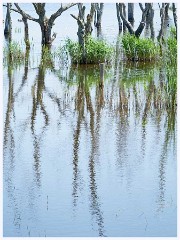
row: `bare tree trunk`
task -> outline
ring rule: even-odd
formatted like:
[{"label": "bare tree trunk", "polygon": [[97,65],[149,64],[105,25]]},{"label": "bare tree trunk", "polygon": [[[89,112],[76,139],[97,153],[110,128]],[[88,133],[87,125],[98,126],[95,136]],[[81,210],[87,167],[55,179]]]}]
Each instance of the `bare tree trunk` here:
[{"label": "bare tree trunk", "polygon": [[118,22],[119,28],[119,33],[123,32],[122,31],[122,23],[121,19],[120,14],[119,4],[117,2],[116,4],[116,9]]},{"label": "bare tree trunk", "polygon": [[48,24],[49,23],[44,21],[41,26],[42,36],[42,45],[51,45],[53,40],[51,35],[52,27],[52,26]]},{"label": "bare tree trunk", "polygon": [[149,7],[150,7],[147,3],[145,6],[145,9],[143,9],[142,14],[142,18],[140,23],[136,31],[135,32],[135,36],[138,37],[139,37],[143,30],[145,25],[145,21],[148,10],[149,12]]},{"label": "bare tree trunk", "polygon": [[131,35],[135,33],[132,26],[130,22],[126,20],[126,16],[124,16],[124,14],[123,7],[124,3],[119,3],[119,10],[120,16],[123,22],[123,28],[125,24],[127,28],[128,28],[129,32]]},{"label": "bare tree trunk", "polygon": [[102,16],[104,7],[104,3],[100,3],[99,5],[99,3],[95,3],[95,13],[94,24],[97,29],[97,35],[99,36],[101,32],[101,28]]},{"label": "bare tree trunk", "polygon": [[7,3],[7,11],[6,15],[5,24],[4,34],[7,35],[8,35],[9,39],[9,41],[11,41],[12,35],[12,24],[10,10],[11,12],[11,3]]},{"label": "bare tree trunk", "polygon": [[132,25],[133,27],[134,23],[134,3],[128,3],[128,20]]},{"label": "bare tree trunk", "polygon": [[90,12],[87,16],[86,18],[85,29],[85,34],[86,36],[91,35],[93,28],[92,30],[92,25],[94,13],[95,11],[95,7],[94,3],[91,3],[91,7]]},{"label": "bare tree trunk", "polygon": [[22,18],[24,25],[24,40],[26,45],[26,49],[30,49],[29,33],[27,18],[23,17]]},{"label": "bare tree trunk", "polygon": [[[126,18],[126,6],[127,5],[123,4],[123,13],[125,20]],[[127,29],[125,22],[123,20],[123,32],[125,33]]]},{"label": "bare tree trunk", "polygon": [[151,35],[151,37],[153,40],[155,35],[154,26],[154,14],[153,3],[146,3],[148,6],[149,4],[148,8],[149,10],[147,11],[146,20],[146,29],[148,30],[150,26]]},{"label": "bare tree trunk", "polygon": [[157,38],[159,42],[160,41],[161,41],[164,35],[164,27],[165,13],[165,3],[162,3],[162,7],[160,9],[161,25],[161,27]]},{"label": "bare tree trunk", "polygon": [[152,8],[152,4],[151,6],[150,13],[151,17],[150,26],[151,33],[151,37],[154,41],[155,34],[154,25],[154,9]]},{"label": "bare tree trunk", "polygon": [[91,7],[90,12],[91,13],[87,14],[86,21],[85,20],[85,6],[83,6],[83,3],[78,3],[78,7],[79,11],[78,17],[77,17],[72,14],[69,14],[77,21],[78,25],[78,31],[77,33],[78,37],[78,41],[81,47],[82,47],[83,53],[82,62],[79,63],[86,63],[86,50],[85,45],[87,37],[91,35],[93,29],[92,28],[92,24],[94,12],[95,10],[94,3],[91,3]]},{"label": "bare tree trunk", "polygon": [[38,16],[38,18],[35,18],[31,16],[21,9],[18,3],[14,3],[16,9],[11,9],[14,11],[19,13],[23,17],[36,22],[40,25],[42,34],[42,45],[51,45],[56,36],[55,32],[51,37],[52,27],[54,25],[54,21],[55,21],[57,17],[61,16],[62,13],[71,7],[77,4],[78,3],[70,3],[63,6],[63,4],[61,4],[59,9],[54,13],[51,15],[49,19],[46,17],[46,13],[45,4],[47,3],[32,3],[36,12]]},{"label": "bare tree trunk", "polygon": [[136,31],[133,28],[132,24],[127,20],[126,21],[126,16],[124,14],[125,11],[122,9],[125,9],[124,4],[125,3],[119,3],[119,8],[120,16],[123,21],[123,25],[124,25],[128,28],[129,32],[132,35],[136,35],[134,36],[139,37],[143,30],[145,25],[145,21],[147,13],[147,12],[149,9],[149,5],[146,4],[145,6],[145,10],[142,5],[142,4],[139,3],[140,7],[142,11],[142,18],[140,23]]},{"label": "bare tree trunk", "polygon": [[169,18],[168,12],[170,3],[166,3],[165,6],[165,19]]},{"label": "bare tree trunk", "polygon": [[172,3],[173,12],[174,22],[176,30],[176,39],[177,37],[177,9],[175,5],[175,3]]}]

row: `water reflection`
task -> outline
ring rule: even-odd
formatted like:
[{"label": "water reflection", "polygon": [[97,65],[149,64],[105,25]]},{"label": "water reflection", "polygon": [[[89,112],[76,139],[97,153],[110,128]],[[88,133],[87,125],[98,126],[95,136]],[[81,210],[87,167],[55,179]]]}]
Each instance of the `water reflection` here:
[{"label": "water reflection", "polygon": [[73,136],[73,194],[72,192],[73,200],[73,204],[75,208],[77,204],[76,202],[78,197],[78,188],[81,179],[79,179],[80,171],[78,167],[78,163],[79,159],[78,155],[80,142],[80,138],[81,128],[84,118],[84,110],[85,112],[84,105],[85,100],[84,93],[85,95],[84,82],[84,77],[85,76],[81,75],[78,80],[78,84],[75,101],[75,110],[77,113],[77,122],[75,130]]},{"label": "water reflection", "polygon": [[[47,174],[42,167],[42,157],[45,150],[43,145],[57,136],[62,138],[55,129],[55,135],[46,138],[50,129],[54,129],[55,123],[70,130],[72,137],[65,151],[72,149],[71,158],[62,161],[71,161],[72,171],[72,176],[65,179],[71,183],[66,187],[71,189],[71,197],[72,211],[77,209],[78,201],[84,204],[82,196],[88,194],[88,209],[83,213],[90,217],[91,231],[98,236],[110,236],[112,232],[108,233],[107,218],[107,210],[104,206],[106,201],[102,192],[102,186],[100,182],[100,177],[102,173],[106,176],[104,184],[107,184],[107,176],[102,167],[112,168],[112,177],[118,186],[123,187],[123,180],[127,181],[127,189],[132,195],[136,195],[132,186],[137,181],[141,181],[142,179],[135,180],[136,172],[152,160],[148,155],[149,148],[153,149],[159,140],[158,151],[160,156],[157,160],[158,172],[154,185],[156,196],[156,203],[152,211],[164,212],[167,200],[166,195],[169,191],[167,183],[169,158],[168,154],[172,146],[176,149],[176,90],[171,94],[173,87],[170,80],[172,76],[165,73],[164,66],[152,66],[152,64],[126,63],[120,61],[121,57],[120,42],[116,43],[116,59],[113,67],[106,67],[104,85],[100,84],[99,66],[71,66],[66,72],[63,68],[57,70],[51,58],[47,58],[42,54],[39,67],[35,71],[36,75],[31,82],[28,77],[30,73],[28,61],[28,52],[23,70],[23,74],[20,84],[14,81],[10,64],[7,68],[8,73],[7,77],[8,85],[7,105],[5,109],[4,130],[4,184],[13,209],[14,225],[21,224],[21,204],[13,182],[15,178],[14,173],[23,170],[18,164],[22,157],[17,154],[18,144],[15,135],[19,132],[23,134],[27,134],[32,144],[31,156],[33,160],[33,172],[29,178],[30,185],[27,190],[30,201],[29,206],[34,215],[33,219],[39,219],[34,204],[40,191],[47,197],[43,191],[43,176]],[[23,93],[25,86],[29,89],[31,93],[27,100],[31,103],[30,113],[24,113],[20,127],[15,113],[19,111],[18,99]],[[108,159],[108,154],[104,154],[109,143],[113,145],[110,151],[112,162],[102,161],[105,155]],[[51,212],[52,205],[62,200],[55,196],[52,203],[48,200],[48,212]],[[112,218],[112,222],[116,227],[117,237],[121,234],[118,227],[121,222]],[[88,136],[86,144],[85,154],[82,158],[81,146],[85,146],[83,134]],[[119,206],[123,197],[126,191],[115,201],[115,206]],[[58,109],[58,114],[55,118],[51,110],[53,107]],[[47,73],[53,80],[51,84],[46,78]],[[152,141],[153,137],[156,133],[156,141]],[[26,235],[25,230],[21,230],[22,235]],[[62,186],[66,185],[62,178]],[[51,195],[55,193],[50,189]],[[152,174],[156,175],[156,169]],[[52,221],[52,216],[48,216]]]}]

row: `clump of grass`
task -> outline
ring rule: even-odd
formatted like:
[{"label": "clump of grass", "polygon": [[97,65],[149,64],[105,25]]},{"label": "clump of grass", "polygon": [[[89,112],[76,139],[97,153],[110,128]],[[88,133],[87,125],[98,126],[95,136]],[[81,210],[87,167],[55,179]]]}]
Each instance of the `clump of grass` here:
[{"label": "clump of grass", "polygon": [[174,106],[176,106],[177,88],[177,45],[176,32],[175,28],[172,28],[170,32],[170,36],[167,39],[165,43],[166,43],[165,53],[164,57],[165,61],[164,62],[167,75],[167,83],[166,88],[167,96],[169,99],[171,103],[173,103]]},{"label": "clump of grass", "polygon": [[[78,42],[75,42],[69,39],[67,39],[66,43],[66,47],[71,58],[72,63],[79,63],[96,64],[102,62],[109,62],[112,60],[113,48],[113,47],[104,41],[102,40],[98,40],[91,37],[88,37],[85,42],[84,51],[83,48]],[[85,62],[84,60],[85,58]]]},{"label": "clump of grass", "polygon": [[10,56],[12,60],[13,61],[17,61],[24,60],[25,56],[25,55],[19,43],[12,41],[14,42],[10,42],[5,48],[4,46],[3,52],[3,56],[6,57]]},{"label": "clump of grass", "polygon": [[170,35],[166,41],[167,45],[166,43],[166,49],[165,56],[168,64],[175,64],[176,66],[177,62],[177,45],[176,32],[175,28],[171,28],[170,33]]},{"label": "clump of grass", "polygon": [[153,40],[145,38],[138,38],[133,35],[131,35],[128,33],[129,34],[125,34],[122,39],[122,45],[125,52],[126,56],[128,59],[128,60],[137,61],[150,61],[155,60],[159,58],[159,54],[160,50],[159,45],[153,42]]},{"label": "clump of grass", "polygon": [[46,46],[42,46],[41,54],[40,67],[45,69],[46,68],[53,69],[54,67],[55,53],[53,51],[52,52],[50,48]]},{"label": "clump of grass", "polygon": [[8,44],[8,45],[3,48],[3,63],[6,65],[10,64],[15,65],[20,65],[24,62],[25,58],[25,54],[20,45],[20,44],[14,41],[13,41]]}]

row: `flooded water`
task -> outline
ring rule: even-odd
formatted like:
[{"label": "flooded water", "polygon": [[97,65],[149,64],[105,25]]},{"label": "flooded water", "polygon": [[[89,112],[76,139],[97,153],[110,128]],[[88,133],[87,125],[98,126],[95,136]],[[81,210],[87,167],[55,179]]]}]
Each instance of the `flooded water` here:
[{"label": "flooded water", "polygon": [[[57,68],[39,66],[33,67],[27,62],[17,68],[13,68],[9,65],[4,67],[3,77],[4,119],[4,156],[3,169],[4,173],[3,210],[3,232],[5,237],[96,237],[100,236],[115,237],[175,237],[177,233],[177,196],[176,129],[176,115],[175,96],[167,94],[169,79],[163,64],[153,64],[125,63],[117,57],[113,66],[106,66],[103,86],[99,84],[100,79],[99,66],[61,66]],[[117,54],[119,49],[117,44]]]}]

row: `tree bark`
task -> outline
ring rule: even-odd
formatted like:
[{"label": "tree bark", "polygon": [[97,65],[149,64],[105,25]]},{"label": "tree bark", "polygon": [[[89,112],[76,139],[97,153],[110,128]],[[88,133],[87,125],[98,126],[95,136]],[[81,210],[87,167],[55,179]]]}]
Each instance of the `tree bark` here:
[{"label": "tree bark", "polygon": [[[126,18],[126,6],[127,5],[123,4],[123,13],[125,20]],[[125,22],[123,20],[123,32],[125,33],[127,29],[126,26]]]},{"label": "tree bark", "polygon": [[[86,41],[87,37],[91,35],[93,28],[92,30],[92,25],[93,17],[95,9],[94,3],[91,3],[91,7],[90,12],[85,18],[85,6],[83,6],[83,3],[78,3],[78,7],[79,11],[78,17],[77,17],[72,14],[69,14],[77,21],[78,27],[78,33],[77,31],[79,45],[82,47],[83,55],[82,60],[83,61],[79,63],[86,63],[86,49],[85,44],[86,46]],[[86,22],[85,20],[86,17]]]},{"label": "tree bark", "polygon": [[116,10],[118,22],[119,29],[119,33],[123,32],[122,31],[122,23],[120,15],[120,12],[119,5],[120,4],[116,3]]},{"label": "tree bark", "polygon": [[142,18],[140,23],[136,31],[135,32],[135,36],[138,37],[140,36],[143,30],[144,29],[146,16],[150,6],[149,5],[145,5],[145,8],[142,12]]},{"label": "tree bark", "polygon": [[175,5],[175,3],[172,3],[173,14],[175,27],[176,29],[176,39],[177,37],[177,9]]},{"label": "tree bark", "polygon": [[86,18],[85,29],[85,34],[86,36],[91,35],[93,29],[92,28],[92,23],[95,10],[95,4],[93,3],[91,3],[91,7],[90,12],[87,16]]},{"label": "tree bark", "polygon": [[151,37],[154,41],[155,34],[154,25],[154,9],[153,9],[151,4],[150,16],[151,14],[150,27],[151,33]]},{"label": "tree bark", "polygon": [[10,15],[11,7],[11,3],[7,3],[7,11],[6,15],[5,24],[4,34],[7,35],[8,35],[9,39],[9,41],[11,41],[12,35],[12,26],[11,21],[12,23],[11,18],[11,13]]},{"label": "tree bark", "polygon": [[150,26],[151,35],[151,38],[154,40],[155,33],[154,28],[154,14],[153,3],[145,3],[150,5],[148,7],[149,9],[146,16],[146,29],[148,30]]},{"label": "tree bark", "polygon": [[126,16],[124,14],[124,10],[123,12],[124,7],[124,3],[119,3],[120,16],[123,21],[123,25],[125,25],[128,29],[130,34],[133,35],[133,34],[137,37],[139,37],[143,30],[145,25],[145,21],[147,13],[147,12],[149,9],[149,5],[145,5],[145,8],[143,8],[142,4],[139,4],[142,11],[142,18],[140,23],[136,31],[135,32],[132,25],[127,19],[126,21]]},{"label": "tree bark", "polygon": [[22,18],[24,25],[24,40],[26,45],[26,49],[30,49],[29,33],[27,18],[23,17]]},{"label": "tree bark", "polygon": [[133,26],[134,22],[134,3],[128,3],[128,20]]},{"label": "tree bark", "polygon": [[130,34],[134,34],[134,31],[132,26],[128,20],[127,22],[125,15],[124,17],[123,6],[124,4],[123,3],[119,3],[119,6],[120,16],[123,22],[123,27],[125,24],[128,29]]},{"label": "tree bark", "polygon": [[99,3],[101,4],[97,3],[95,5],[95,11],[96,15],[95,19],[94,24],[97,29],[100,28],[101,28],[102,16],[104,7],[104,3]]},{"label": "tree bark", "polygon": [[165,13],[165,3],[162,3],[162,7],[160,9],[161,25],[161,27],[157,38],[159,42],[160,41],[161,41],[164,35],[164,27]]},{"label": "tree bark", "polygon": [[170,3],[166,3],[165,6],[165,19],[169,18],[168,12]]}]

